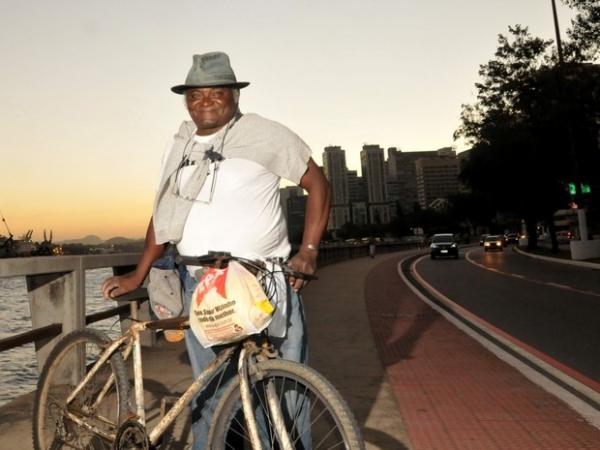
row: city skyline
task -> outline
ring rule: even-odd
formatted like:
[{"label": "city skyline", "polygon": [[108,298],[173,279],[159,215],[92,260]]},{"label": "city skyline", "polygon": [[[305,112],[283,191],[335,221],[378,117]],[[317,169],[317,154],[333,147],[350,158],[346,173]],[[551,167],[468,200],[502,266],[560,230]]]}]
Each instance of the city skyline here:
[{"label": "city skyline", "polygon": [[[459,178],[459,157],[453,148],[447,147],[429,151],[404,152],[394,147],[387,148],[387,158],[383,147],[365,144],[360,152],[361,162],[361,177],[346,164],[346,151],[340,146],[327,146],[323,152],[323,171],[331,186],[331,208],[327,231],[341,230],[346,224],[361,225],[384,225],[392,222],[399,217],[427,208],[443,208],[453,195],[458,194],[461,188]],[[282,204],[286,201],[283,197]]]},{"label": "city skyline", "polygon": [[[215,50],[228,51],[239,79],[252,82],[241,94],[241,111],[255,112],[289,126],[311,146],[316,163],[322,164],[321,151],[332,144],[346,149],[348,166],[360,170],[359,153],[365,143],[409,151],[431,150],[453,145],[462,150],[462,142],[452,142],[452,134],[459,124],[460,104],[473,102],[478,66],[493,57],[499,33],[507,34],[508,25],[525,24],[534,35],[555,39],[550,2],[539,0],[523,3],[516,0],[481,2],[470,0],[422,4],[391,1],[368,3],[358,1],[302,2],[268,0],[260,3],[236,1],[218,3],[207,9],[195,1],[124,3],[113,0],[96,4],[59,0],[51,3],[19,2],[4,8],[0,23],[3,70],[0,83],[3,173],[0,182],[0,208],[16,237],[34,228],[34,239],[40,240],[44,229],[53,229],[55,240],[75,239],[84,235],[142,237],[149,219],[163,147],[186,116],[181,99],[168,89],[182,81],[189,67],[192,54]],[[564,38],[572,12],[559,3],[559,18]]]}]

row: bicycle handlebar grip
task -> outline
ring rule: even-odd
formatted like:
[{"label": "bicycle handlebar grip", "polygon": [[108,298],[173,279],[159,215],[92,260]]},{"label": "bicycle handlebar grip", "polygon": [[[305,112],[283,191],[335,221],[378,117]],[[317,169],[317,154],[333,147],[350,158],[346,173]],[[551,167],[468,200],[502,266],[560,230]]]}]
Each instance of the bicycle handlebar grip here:
[{"label": "bicycle handlebar grip", "polygon": [[301,272],[296,271],[292,269],[287,266],[282,266],[284,267],[284,271],[287,276],[292,276],[296,278],[308,281],[311,280],[317,280],[318,276]]}]

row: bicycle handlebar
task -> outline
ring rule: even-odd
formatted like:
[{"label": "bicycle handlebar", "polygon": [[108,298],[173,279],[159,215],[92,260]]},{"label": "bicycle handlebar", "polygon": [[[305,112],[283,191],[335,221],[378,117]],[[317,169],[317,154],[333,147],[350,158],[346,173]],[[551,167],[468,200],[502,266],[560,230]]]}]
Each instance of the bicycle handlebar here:
[{"label": "bicycle handlebar", "polygon": [[[249,265],[252,267],[258,267],[262,270],[266,270],[265,265],[262,261],[257,261],[235,256],[228,252],[217,252],[209,251],[209,253],[201,256],[190,256],[178,255],[175,259],[176,263],[182,265],[186,265],[205,266],[221,268],[226,267],[229,261],[237,261],[245,265]],[[286,277],[292,277],[305,280],[315,280],[319,279],[316,275],[299,272],[282,263],[280,265],[281,269]]]}]

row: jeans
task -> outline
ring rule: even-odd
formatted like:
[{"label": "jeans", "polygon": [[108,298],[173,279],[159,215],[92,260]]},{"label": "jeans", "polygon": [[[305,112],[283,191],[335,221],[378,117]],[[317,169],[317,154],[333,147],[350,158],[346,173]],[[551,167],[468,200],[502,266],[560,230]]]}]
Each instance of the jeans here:
[{"label": "jeans", "polygon": [[[237,373],[237,363],[232,363],[226,369],[217,391],[215,392],[220,376],[218,376],[191,401],[192,416],[192,428],[194,441],[193,450],[203,450],[208,448],[207,439],[213,413],[228,383]],[[281,358],[307,364],[308,351],[304,312],[300,295],[288,287],[288,321],[287,334],[285,338],[270,338],[271,342],[278,351]],[[186,332],[186,345],[193,372],[194,379],[214,360],[215,356],[223,347],[218,345],[207,349],[201,346],[192,331],[189,328]],[[187,273],[184,279],[185,314],[189,314],[192,295],[198,281]]]}]

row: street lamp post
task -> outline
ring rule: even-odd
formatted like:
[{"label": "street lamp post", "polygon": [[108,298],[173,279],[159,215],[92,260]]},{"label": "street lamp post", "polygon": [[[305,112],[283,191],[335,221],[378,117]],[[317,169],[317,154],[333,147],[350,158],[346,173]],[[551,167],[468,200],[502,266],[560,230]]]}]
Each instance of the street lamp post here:
[{"label": "street lamp post", "polygon": [[[556,4],[555,0],[551,0],[553,15],[556,40],[559,63],[558,62],[560,68],[564,69],[563,65],[564,61],[562,47]],[[585,209],[580,206],[577,210],[579,234],[579,239],[583,241],[588,240],[587,222]],[[569,142],[573,163],[576,189],[580,188],[580,182],[578,174],[578,164],[573,142],[573,133],[570,122],[568,123]],[[563,70],[560,70],[559,75],[559,81],[563,74]],[[563,96],[562,87],[561,90],[560,96]]]},{"label": "street lamp post", "polygon": [[561,65],[564,61],[563,59],[562,44],[560,34],[559,25],[556,6],[555,0],[551,0],[553,13],[555,33],[556,37],[557,47],[559,62]]}]

